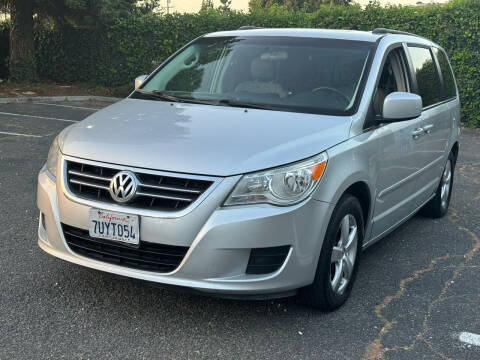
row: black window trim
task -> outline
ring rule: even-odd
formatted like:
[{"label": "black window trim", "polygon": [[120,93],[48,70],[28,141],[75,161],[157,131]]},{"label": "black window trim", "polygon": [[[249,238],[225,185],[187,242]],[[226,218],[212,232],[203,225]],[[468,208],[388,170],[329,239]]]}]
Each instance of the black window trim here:
[{"label": "black window trim", "polygon": [[434,62],[437,74],[440,84],[440,96],[441,100],[438,102],[429,105],[422,108],[422,112],[444,104],[452,100],[446,98],[444,88],[443,77],[441,73],[438,61],[432,49],[433,46],[411,42],[407,42],[409,43],[404,43],[407,50],[407,57],[411,71],[414,82],[414,93],[418,95],[418,85],[412,59],[408,50],[408,47],[414,47],[428,49],[432,58]]},{"label": "black window trim", "polygon": [[[443,97],[443,102],[441,103],[448,102],[454,100],[458,98],[458,90],[455,77],[448,57],[445,50],[438,46],[431,46],[431,51],[438,67],[439,74],[441,81],[442,85]],[[448,65],[448,70],[451,74],[454,81],[455,89],[455,96],[449,97],[447,97],[446,92],[444,80],[439,61],[437,56],[433,50],[433,48],[434,48],[443,53],[447,61]]]},{"label": "black window trim", "polygon": [[409,72],[409,76],[411,83],[411,93],[419,94],[418,93],[418,87],[417,80],[415,74],[415,70],[413,64],[408,48],[408,44],[404,42],[402,44],[404,52],[406,57],[407,65]]}]

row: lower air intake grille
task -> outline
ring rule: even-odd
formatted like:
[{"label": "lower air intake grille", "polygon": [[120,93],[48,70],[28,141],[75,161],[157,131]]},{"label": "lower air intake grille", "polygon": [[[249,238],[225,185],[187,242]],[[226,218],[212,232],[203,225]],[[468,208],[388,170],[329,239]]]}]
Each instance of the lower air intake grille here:
[{"label": "lower air intake grille", "polygon": [[89,231],[62,224],[64,235],[68,245],[72,251],[80,255],[93,259],[121,266],[148,271],[166,273],[175,270],[180,264],[189,248],[180,246],[165,245],[140,241],[140,247],[134,247],[120,243],[101,239],[93,238],[89,236]]},{"label": "lower air intake grille", "polygon": [[274,272],[280,268],[284,263],[289,251],[290,246],[278,246],[280,247],[257,248],[251,249],[250,257],[246,272],[248,274],[266,274]]}]

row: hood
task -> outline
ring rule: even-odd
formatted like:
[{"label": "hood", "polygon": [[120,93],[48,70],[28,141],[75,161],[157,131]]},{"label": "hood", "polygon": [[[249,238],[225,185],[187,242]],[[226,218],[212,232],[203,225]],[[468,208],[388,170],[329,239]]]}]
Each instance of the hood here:
[{"label": "hood", "polygon": [[125,99],[97,112],[66,130],[60,140],[61,151],[66,155],[103,162],[135,167],[175,172],[209,175],[226,176],[250,172],[285,164],[313,156],[338,143],[347,139],[351,122],[351,118],[309,114],[216,106],[133,99]]}]

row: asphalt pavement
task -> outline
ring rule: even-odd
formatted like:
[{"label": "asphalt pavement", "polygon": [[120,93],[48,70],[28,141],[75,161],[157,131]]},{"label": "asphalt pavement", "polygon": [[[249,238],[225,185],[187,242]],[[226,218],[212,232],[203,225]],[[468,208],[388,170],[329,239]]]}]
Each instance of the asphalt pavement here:
[{"label": "asphalt pavement", "polygon": [[435,220],[417,215],[393,233],[365,251],[351,298],[340,310],[327,315],[305,307],[294,298],[271,301],[235,301],[174,292],[153,287],[147,283],[101,272],[68,263],[44,253],[37,245],[36,175],[45,161],[50,143],[58,132],[73,122],[81,120],[107,104],[98,102],[63,102],[53,103],[0,104],[0,359],[306,359],[480,359],[480,130],[462,130],[459,160],[456,169],[451,207],[446,217]]}]

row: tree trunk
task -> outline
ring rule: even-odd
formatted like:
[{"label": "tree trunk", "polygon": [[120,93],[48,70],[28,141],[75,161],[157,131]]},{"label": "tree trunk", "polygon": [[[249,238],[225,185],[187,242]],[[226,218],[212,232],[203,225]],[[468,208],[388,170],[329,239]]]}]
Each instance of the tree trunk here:
[{"label": "tree trunk", "polygon": [[37,76],[36,69],[34,41],[33,16],[33,0],[9,0],[10,12],[11,19],[10,24],[10,47],[9,70],[10,71],[9,80],[19,82],[36,80]]}]

